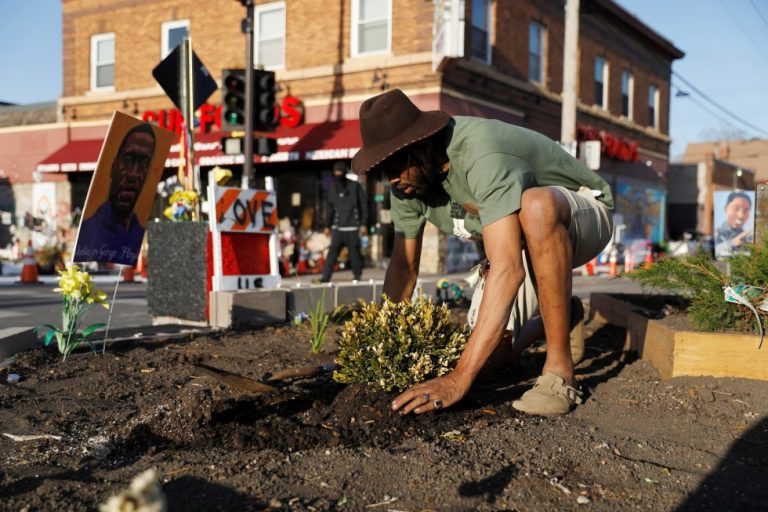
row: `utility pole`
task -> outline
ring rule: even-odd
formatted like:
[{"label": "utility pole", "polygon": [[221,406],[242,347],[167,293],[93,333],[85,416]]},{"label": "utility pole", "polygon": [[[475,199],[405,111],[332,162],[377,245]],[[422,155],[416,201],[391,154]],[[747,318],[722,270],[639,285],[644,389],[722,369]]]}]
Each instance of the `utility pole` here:
[{"label": "utility pole", "polygon": [[565,30],[562,103],[561,126],[561,143],[572,151],[575,157],[577,104],[579,73],[579,20],[580,0],[566,0],[565,11]]},{"label": "utility pole", "polygon": [[250,187],[250,184],[253,179],[253,136],[254,100],[253,96],[254,90],[254,78],[253,74],[254,64],[253,46],[254,40],[254,7],[253,0],[240,0],[241,4],[246,7],[246,16],[242,21],[241,28],[246,37],[245,66],[245,128],[244,147],[243,151],[244,155],[243,174],[241,182],[241,188],[246,189]]}]

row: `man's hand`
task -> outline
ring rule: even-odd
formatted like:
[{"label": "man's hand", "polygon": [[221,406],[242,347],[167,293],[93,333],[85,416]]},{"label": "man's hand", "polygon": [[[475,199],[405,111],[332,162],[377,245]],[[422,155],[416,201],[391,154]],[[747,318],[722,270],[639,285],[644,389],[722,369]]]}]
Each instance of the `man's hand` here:
[{"label": "man's hand", "polygon": [[471,386],[471,380],[464,378],[455,371],[448,374],[414,386],[401,394],[392,402],[392,411],[399,411],[402,416],[412,412],[419,414],[452,406],[463,398]]},{"label": "man's hand", "polygon": [[365,236],[368,234],[368,230],[366,226],[361,226],[359,230],[359,235],[361,236]]}]

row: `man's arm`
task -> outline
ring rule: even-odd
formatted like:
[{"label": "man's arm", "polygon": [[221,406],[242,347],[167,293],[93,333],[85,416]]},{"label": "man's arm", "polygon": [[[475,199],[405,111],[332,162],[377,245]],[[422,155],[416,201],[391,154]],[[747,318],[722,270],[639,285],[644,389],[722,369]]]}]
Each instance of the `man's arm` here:
[{"label": "man's arm", "polygon": [[472,382],[498,344],[507,324],[513,302],[521,285],[526,277],[522,259],[521,229],[517,213],[499,219],[483,228],[483,240],[490,267],[485,279],[485,288],[479,310],[476,326],[454,371],[464,379]]},{"label": "man's arm", "polygon": [[415,239],[406,238],[402,233],[395,233],[394,245],[390,262],[385,277],[383,291],[391,300],[398,302],[408,299],[412,296],[416,283],[418,275],[423,233],[423,226]]},{"label": "man's arm", "polygon": [[[486,277],[485,289],[479,311],[477,325],[470,338],[455,369],[449,374],[412,387],[397,397],[392,404],[392,409],[404,414],[414,411],[417,415],[441,407],[448,407],[459,401],[466,393],[479,372],[501,339],[510,313],[512,304],[525,277],[525,272],[522,261],[521,229],[517,213],[500,218],[483,228],[483,238],[490,265],[490,269]],[[439,402],[440,406],[434,405],[435,401]]]}]

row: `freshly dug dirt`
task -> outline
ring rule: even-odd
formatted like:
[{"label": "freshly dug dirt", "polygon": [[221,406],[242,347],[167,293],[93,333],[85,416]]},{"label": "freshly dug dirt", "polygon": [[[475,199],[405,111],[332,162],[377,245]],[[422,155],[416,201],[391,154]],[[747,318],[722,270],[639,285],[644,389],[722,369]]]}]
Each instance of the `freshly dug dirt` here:
[{"label": "freshly dug dirt", "polygon": [[625,333],[620,327],[588,324],[586,358],[578,367],[579,380],[589,393],[585,403],[563,418],[537,418],[518,413],[509,405],[529,387],[544,362],[543,348],[531,349],[518,364],[476,385],[462,403],[436,414],[402,417],[388,410],[394,394],[335,384],[327,373],[285,382],[276,393],[258,394],[238,391],[195,369],[200,363],[257,380],[277,371],[333,362],[335,333],[330,333],[324,354],[310,355],[306,333],[294,326],[111,346],[105,356],[81,351],[62,363],[57,353],[40,349],[20,355],[10,371],[24,376],[19,384],[6,384],[5,371],[0,371],[0,433],[62,435],[62,439],[17,442],[0,435],[0,510],[92,511],[144,469],[158,468],[171,511],[262,510],[329,511],[597,510],[704,511],[768,509],[768,382],[701,377],[660,381],[652,367],[621,352]]}]

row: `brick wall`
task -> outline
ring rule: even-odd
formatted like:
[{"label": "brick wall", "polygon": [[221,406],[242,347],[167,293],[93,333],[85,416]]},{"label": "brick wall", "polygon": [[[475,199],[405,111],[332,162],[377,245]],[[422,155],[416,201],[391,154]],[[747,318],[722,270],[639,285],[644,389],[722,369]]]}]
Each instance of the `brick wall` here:
[{"label": "brick wall", "polygon": [[[391,56],[352,58],[350,46],[351,0],[286,0],[286,69],[277,73],[282,89],[314,105],[370,96],[381,91],[382,82],[373,79],[386,74],[386,85],[412,91],[448,87],[466,96],[524,112],[517,122],[559,139],[564,23],[564,4],[562,0],[494,0],[493,5],[493,68],[476,61],[448,67],[441,75],[432,71],[430,58],[434,4],[431,0],[393,0]],[[202,2],[191,0],[63,0],[64,102],[74,101],[77,120],[108,118],[114,109],[131,113],[171,107],[170,102],[158,91],[150,70],[160,61],[161,23],[172,20],[189,19],[194,49],[218,81],[222,68],[243,66],[245,37],[238,30],[245,11],[237,1]],[[635,140],[653,152],[666,153],[667,147],[670,62],[657,47],[606,13],[586,10],[581,15],[581,60],[579,90],[581,101],[588,111],[579,113],[579,123],[587,122]],[[90,91],[90,38],[94,33],[114,32],[116,36],[116,94],[99,95]],[[546,27],[544,84],[535,85],[528,82],[528,27],[533,20]],[[592,112],[594,58],[600,54],[610,65],[608,112]],[[634,123],[620,122],[620,72],[629,69],[635,77]],[[649,84],[660,87],[660,132],[649,128],[647,101]],[[340,116],[343,109],[328,109],[328,120]],[[208,101],[220,104],[218,91]]]}]

